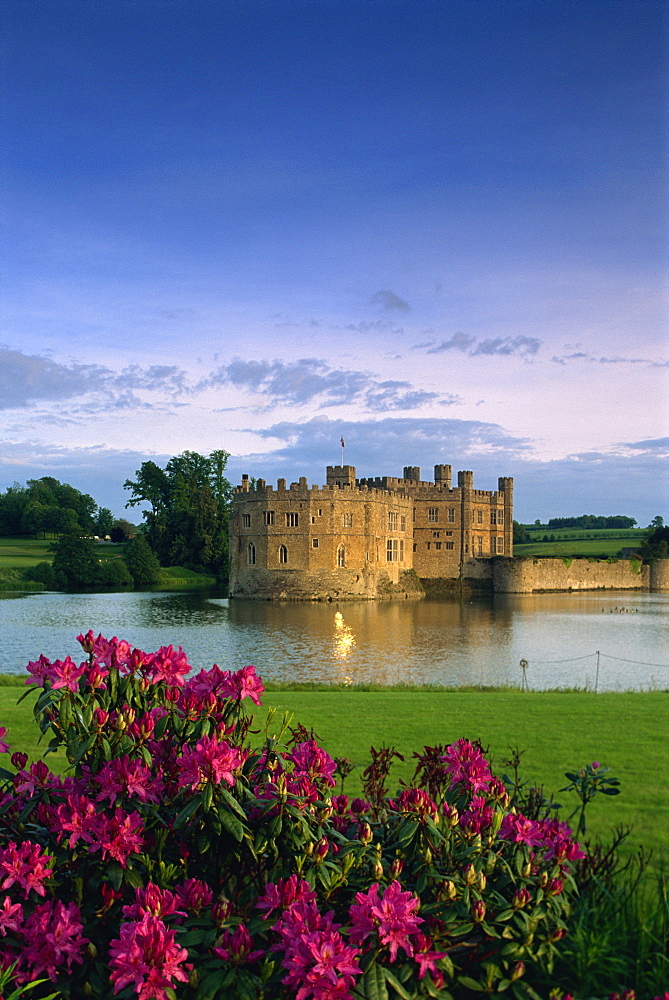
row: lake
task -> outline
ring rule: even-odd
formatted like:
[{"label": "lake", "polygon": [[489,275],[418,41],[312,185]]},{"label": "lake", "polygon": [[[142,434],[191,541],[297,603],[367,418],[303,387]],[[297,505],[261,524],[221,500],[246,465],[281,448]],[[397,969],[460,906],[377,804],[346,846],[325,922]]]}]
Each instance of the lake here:
[{"label": "lake", "polygon": [[644,690],[669,687],[669,594],[631,592],[601,592],[495,596],[464,601],[349,602],[338,604],[282,603],[229,600],[208,592],[184,592],[76,594],[48,593],[0,594],[0,673],[22,673],[26,663],[43,653],[50,658],[83,657],[75,635],[90,628],[108,637],[115,635],[150,653],[166,644],[182,645],[195,670],[217,663],[223,669],[237,669],[252,662],[266,680],[394,684],[481,685],[522,684],[521,660],[526,660],[526,683],[533,689],[566,686],[604,690]]}]

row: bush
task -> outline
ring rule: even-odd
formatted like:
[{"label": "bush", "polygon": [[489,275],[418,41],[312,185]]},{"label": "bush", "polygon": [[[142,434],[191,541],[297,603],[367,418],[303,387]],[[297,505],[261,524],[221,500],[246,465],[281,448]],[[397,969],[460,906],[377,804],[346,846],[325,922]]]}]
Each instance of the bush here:
[{"label": "bush", "polygon": [[34,714],[51,752],[63,748],[70,766],[67,778],[54,776],[42,760],[28,767],[25,754],[12,754],[12,769],[0,770],[4,786],[0,806],[0,920],[3,932],[0,960],[18,985],[49,978],[29,995],[43,998],[56,986],[65,998],[153,997],[336,1000],[398,997],[466,998],[473,991],[539,998],[529,983],[537,970],[550,973],[566,924],[575,887],[572,864],[584,855],[567,827],[545,809],[530,817],[511,809],[508,787],[491,773],[481,747],[463,740],[448,747],[427,747],[417,755],[413,783],[389,797],[386,783],[395,750],[374,748],[365,776],[365,800],[333,794],[337,765],[303,727],[276,726],[271,715],[262,741],[242,703],[247,697],[259,705],[263,686],[252,666],[233,673],[214,667],[186,680],[190,667],[181,648],[146,654],[117,639],[108,640],[80,635],[86,661],[38,659],[28,665],[29,683],[39,684]]},{"label": "bush", "polygon": [[26,579],[42,583],[46,588],[51,590],[56,588],[56,575],[50,562],[43,561],[32,567],[27,567],[24,571],[24,575]]}]

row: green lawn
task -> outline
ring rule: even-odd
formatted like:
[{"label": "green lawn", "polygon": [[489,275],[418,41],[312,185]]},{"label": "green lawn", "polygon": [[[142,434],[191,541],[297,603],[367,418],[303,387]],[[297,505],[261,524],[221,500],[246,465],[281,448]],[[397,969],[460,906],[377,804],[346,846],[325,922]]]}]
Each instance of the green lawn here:
[{"label": "green lawn", "polygon": [[[494,767],[500,771],[512,745],[524,750],[522,774],[554,793],[565,784],[564,772],[597,759],[621,780],[622,794],[615,798],[601,797],[590,806],[591,833],[603,836],[618,823],[634,828],[629,846],[652,848],[657,863],[669,861],[669,795],[666,778],[669,773],[669,693],[605,693],[601,694],[505,691],[373,690],[338,689],[310,691],[268,691],[263,698],[263,707],[255,712],[255,739],[262,740],[266,711],[274,707],[277,711],[270,732],[275,732],[284,712],[316,732],[331,756],[347,756],[357,767],[346,782],[346,791],[356,795],[361,790],[361,774],[368,761],[368,746],[393,745],[407,758],[393,770],[395,783],[412,775],[411,753],[425,745],[452,742],[460,737],[478,738],[489,748]],[[24,749],[32,756],[40,754],[31,709],[33,696],[16,708],[20,688],[0,687],[0,724],[5,725],[12,749]],[[566,805],[570,800],[564,793],[555,798]],[[60,763],[51,757],[54,770]]]},{"label": "green lawn", "polygon": [[52,539],[0,538],[0,566],[17,569],[22,569],[35,565],[40,562],[52,560],[52,554],[48,550],[52,543]]},{"label": "green lawn", "polygon": [[[514,554],[519,556],[568,557],[580,556],[602,558],[615,557],[622,548],[638,548],[647,536],[644,529],[577,529],[571,528],[552,529],[542,528],[536,531],[530,531],[531,541],[527,543],[514,545]],[[548,542],[541,541],[545,535],[554,536],[555,541]]]}]

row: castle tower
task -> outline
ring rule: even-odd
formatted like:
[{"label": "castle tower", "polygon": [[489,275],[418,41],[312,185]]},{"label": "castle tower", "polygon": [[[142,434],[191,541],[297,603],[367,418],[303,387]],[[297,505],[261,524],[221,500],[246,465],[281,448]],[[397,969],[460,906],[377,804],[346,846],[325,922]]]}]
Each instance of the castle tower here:
[{"label": "castle tower", "polygon": [[347,464],[342,466],[326,466],[326,486],[349,487],[355,487],[356,483],[356,468]]},{"label": "castle tower", "polygon": [[415,482],[420,482],[420,467],[404,467],[403,474],[403,478],[410,481]]},{"label": "castle tower", "polygon": [[445,464],[439,464],[434,466],[434,481],[436,486],[447,489],[451,489],[451,480],[452,470],[451,465]]}]

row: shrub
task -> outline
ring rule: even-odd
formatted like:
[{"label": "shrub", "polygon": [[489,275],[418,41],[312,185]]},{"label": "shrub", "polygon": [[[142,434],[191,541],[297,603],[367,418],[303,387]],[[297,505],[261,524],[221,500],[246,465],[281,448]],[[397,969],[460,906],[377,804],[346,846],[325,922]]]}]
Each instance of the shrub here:
[{"label": "shrub", "polygon": [[215,667],[192,676],[185,654],[168,646],[151,655],[91,633],[78,637],[88,657],[82,663],[41,657],[28,665],[29,684],[38,685],[34,715],[53,752],[62,748],[70,765],[67,777],[55,777],[42,760],[28,767],[25,754],[12,754],[11,769],[1,769],[0,834],[0,962],[19,986],[45,978],[29,995],[43,998],[56,986],[64,997],[112,997],[265,1000],[331,1000],[435,997],[447,1000],[503,991],[516,998],[539,998],[529,983],[535,970],[549,971],[565,933],[574,884],[573,863],[584,856],[567,826],[544,809],[531,818],[511,808],[507,786],[492,774],[481,747],[466,740],[417,752],[413,783],[389,797],[387,783],[393,748],[373,749],[361,800],[334,794],[336,765],[308,731],[269,721],[262,740],[243,704],[247,698],[259,705],[263,687],[252,666],[233,673]]}]

